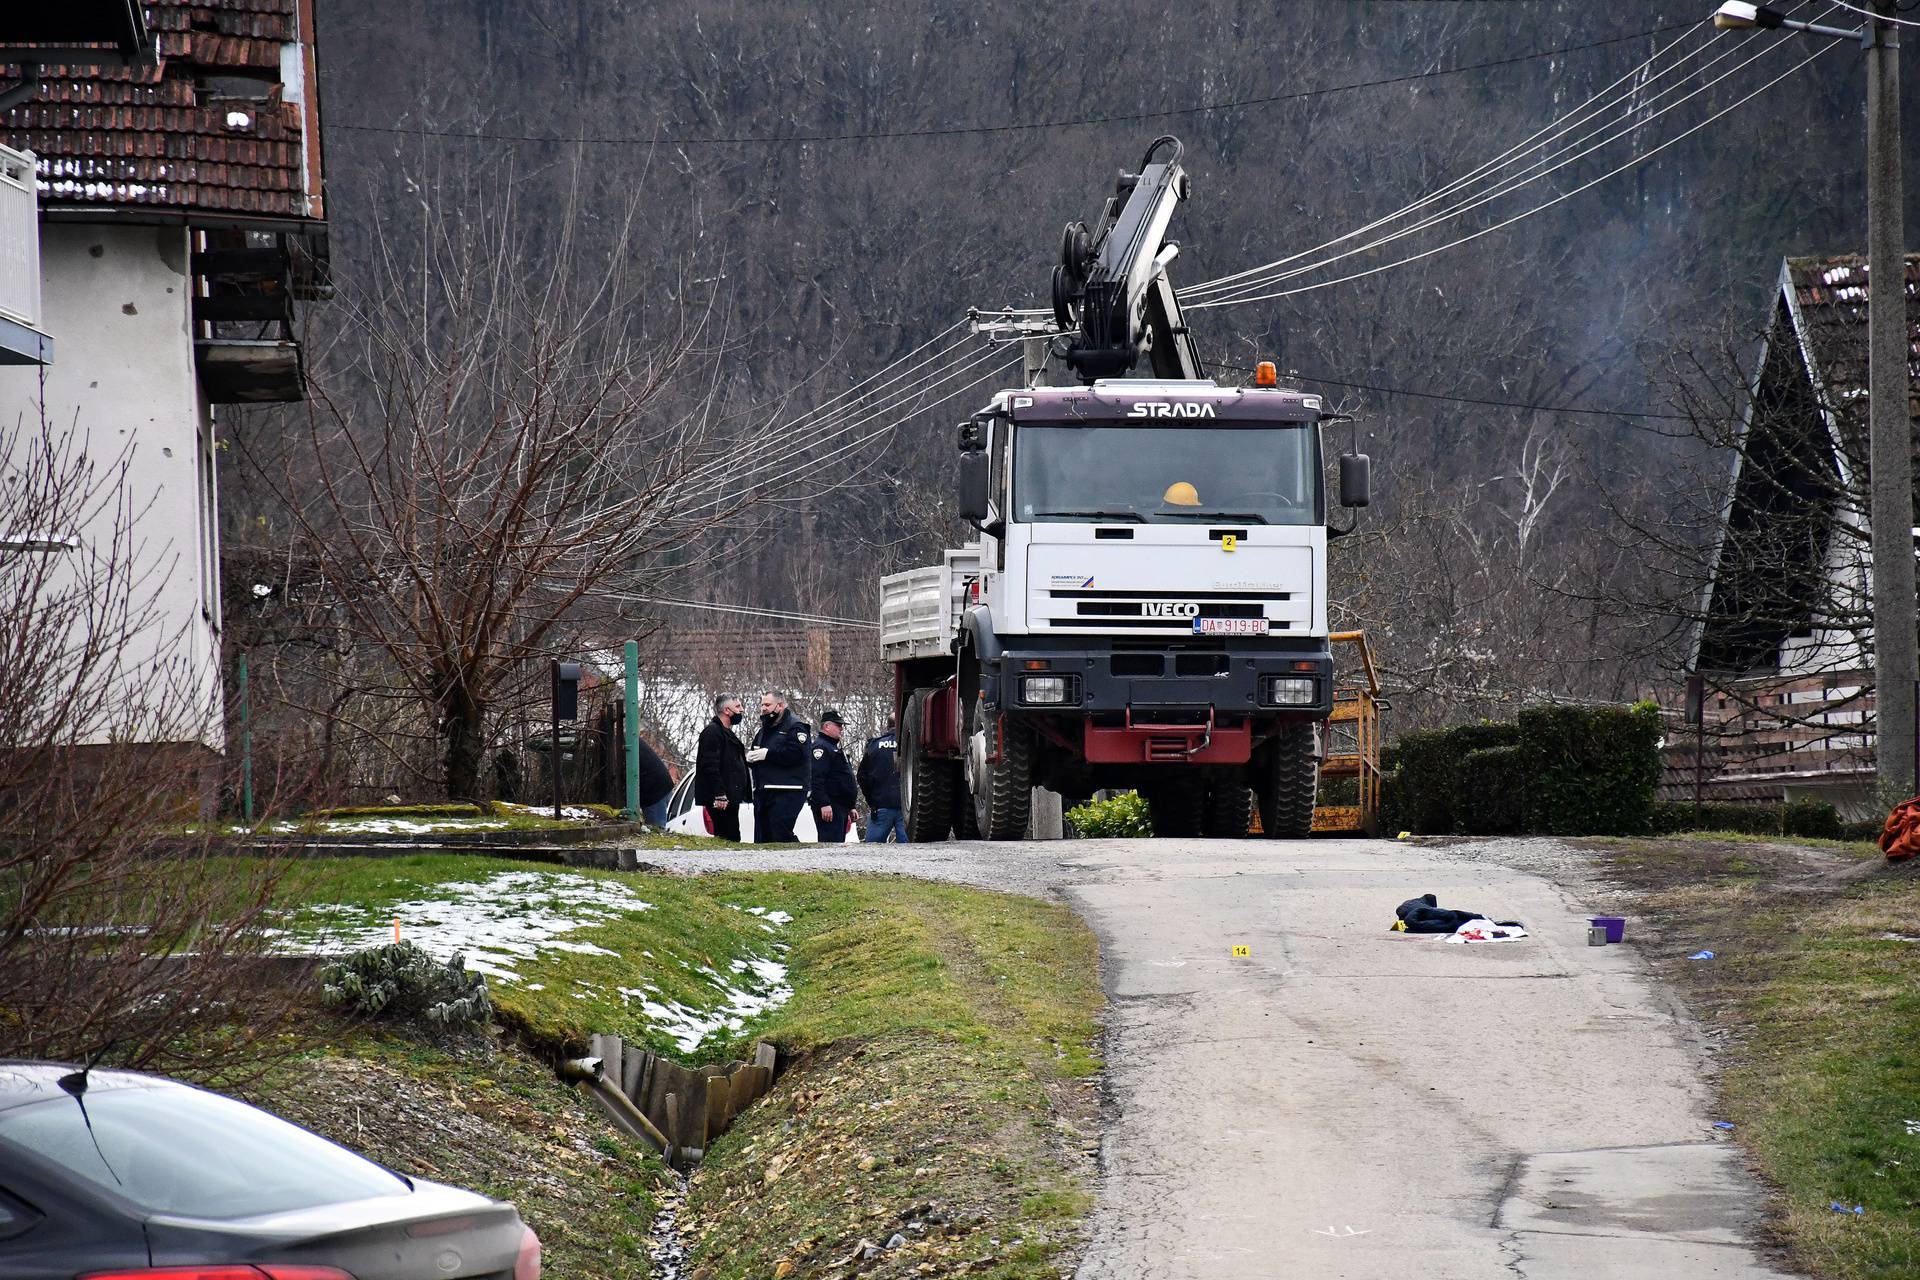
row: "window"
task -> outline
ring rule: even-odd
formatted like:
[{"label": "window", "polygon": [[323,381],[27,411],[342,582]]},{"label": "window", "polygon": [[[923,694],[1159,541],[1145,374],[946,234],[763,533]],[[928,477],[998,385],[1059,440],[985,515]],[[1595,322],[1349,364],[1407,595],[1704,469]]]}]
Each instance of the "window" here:
[{"label": "window", "polygon": [[1321,483],[1317,428],[1303,423],[1210,423],[1205,426],[1154,426],[1091,422],[1082,424],[1022,424],[1014,440],[1012,519],[1024,523],[1076,523],[1105,519],[1144,523],[1215,522],[1310,526],[1321,521]]},{"label": "window", "polygon": [[232,1219],[378,1197],[410,1194],[411,1186],[396,1175],[316,1135],[248,1105],[218,1095],[182,1087],[93,1089],[82,1101],[63,1097],[0,1112],[0,1168],[11,1160],[8,1147],[36,1154],[151,1213],[218,1219]]},{"label": "window", "polygon": [[0,1191],[0,1242],[25,1233],[40,1219],[40,1215],[23,1203]]}]

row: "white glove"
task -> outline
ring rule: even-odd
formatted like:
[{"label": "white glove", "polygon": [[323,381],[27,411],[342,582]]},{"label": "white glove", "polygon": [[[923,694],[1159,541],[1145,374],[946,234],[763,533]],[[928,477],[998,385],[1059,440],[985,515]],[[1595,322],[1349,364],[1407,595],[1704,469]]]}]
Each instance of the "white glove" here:
[{"label": "white glove", "polygon": [[767,748],[759,747],[748,749],[746,757],[749,763],[758,763],[766,759],[768,752]]}]

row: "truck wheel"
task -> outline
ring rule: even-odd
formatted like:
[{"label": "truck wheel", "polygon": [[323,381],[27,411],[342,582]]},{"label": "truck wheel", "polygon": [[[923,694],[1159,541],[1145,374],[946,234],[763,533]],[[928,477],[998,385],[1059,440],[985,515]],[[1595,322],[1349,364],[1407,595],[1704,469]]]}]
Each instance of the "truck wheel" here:
[{"label": "truck wheel", "polygon": [[1034,737],[1028,727],[1014,720],[1003,720],[998,763],[990,762],[993,724],[982,702],[976,699],[969,711],[969,734],[966,765],[967,780],[979,839],[1003,841],[1024,839],[1028,833],[1032,795]]},{"label": "truck wheel", "polygon": [[1163,785],[1143,792],[1149,807],[1154,837],[1159,838],[1194,838],[1201,834],[1206,798],[1203,782],[1197,778]]},{"label": "truck wheel", "polygon": [[899,728],[902,798],[908,839],[915,844],[945,841],[951,828],[954,809],[953,762],[928,755],[920,738],[921,718],[931,691],[922,689],[912,693],[901,719]]},{"label": "truck wheel", "polygon": [[1252,791],[1238,778],[1217,780],[1209,789],[1203,823],[1203,834],[1209,838],[1244,839],[1249,835],[1254,798]]},{"label": "truck wheel", "polygon": [[1284,724],[1269,747],[1264,764],[1256,767],[1256,789],[1264,834],[1269,838],[1304,838],[1311,834],[1316,798],[1318,771],[1313,724],[1307,722]]},{"label": "truck wheel", "polygon": [[952,800],[951,805],[954,836],[960,840],[973,841],[981,838],[972,799],[960,769],[956,767],[951,776]]}]

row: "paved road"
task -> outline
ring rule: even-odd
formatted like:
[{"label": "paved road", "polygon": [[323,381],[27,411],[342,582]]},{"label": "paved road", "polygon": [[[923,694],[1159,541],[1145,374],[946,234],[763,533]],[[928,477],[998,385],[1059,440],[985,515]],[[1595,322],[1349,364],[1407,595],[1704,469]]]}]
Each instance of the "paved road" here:
[{"label": "paved road", "polygon": [[[1684,1018],[1645,975],[1634,947],[1589,948],[1584,918],[1604,906],[1578,852],[1548,841],[1505,841],[1444,848],[1345,839],[1295,844],[1249,841],[1097,841],[669,856],[677,868],[753,865],[895,871],[1066,898],[1100,934],[1111,1004],[1107,1056],[1115,1119],[1105,1144],[1093,1244],[1077,1280],[1261,1280],[1266,1277],[1574,1280],[1782,1276],[1750,1242],[1760,1194],[1740,1173],[1737,1150],[1710,1126],[1703,1048]],[[1425,891],[1450,904],[1526,921],[1535,936],[1522,942],[1464,946],[1386,931],[1397,902]]]}]

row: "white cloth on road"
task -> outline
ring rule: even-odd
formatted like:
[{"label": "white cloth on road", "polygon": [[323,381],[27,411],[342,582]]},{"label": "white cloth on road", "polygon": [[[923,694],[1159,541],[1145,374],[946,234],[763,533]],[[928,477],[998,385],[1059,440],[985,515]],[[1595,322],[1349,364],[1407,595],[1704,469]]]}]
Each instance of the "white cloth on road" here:
[{"label": "white cloth on road", "polygon": [[1497,923],[1483,918],[1464,922],[1445,941],[1452,943],[1465,943],[1519,940],[1528,936],[1527,930],[1518,922]]}]

